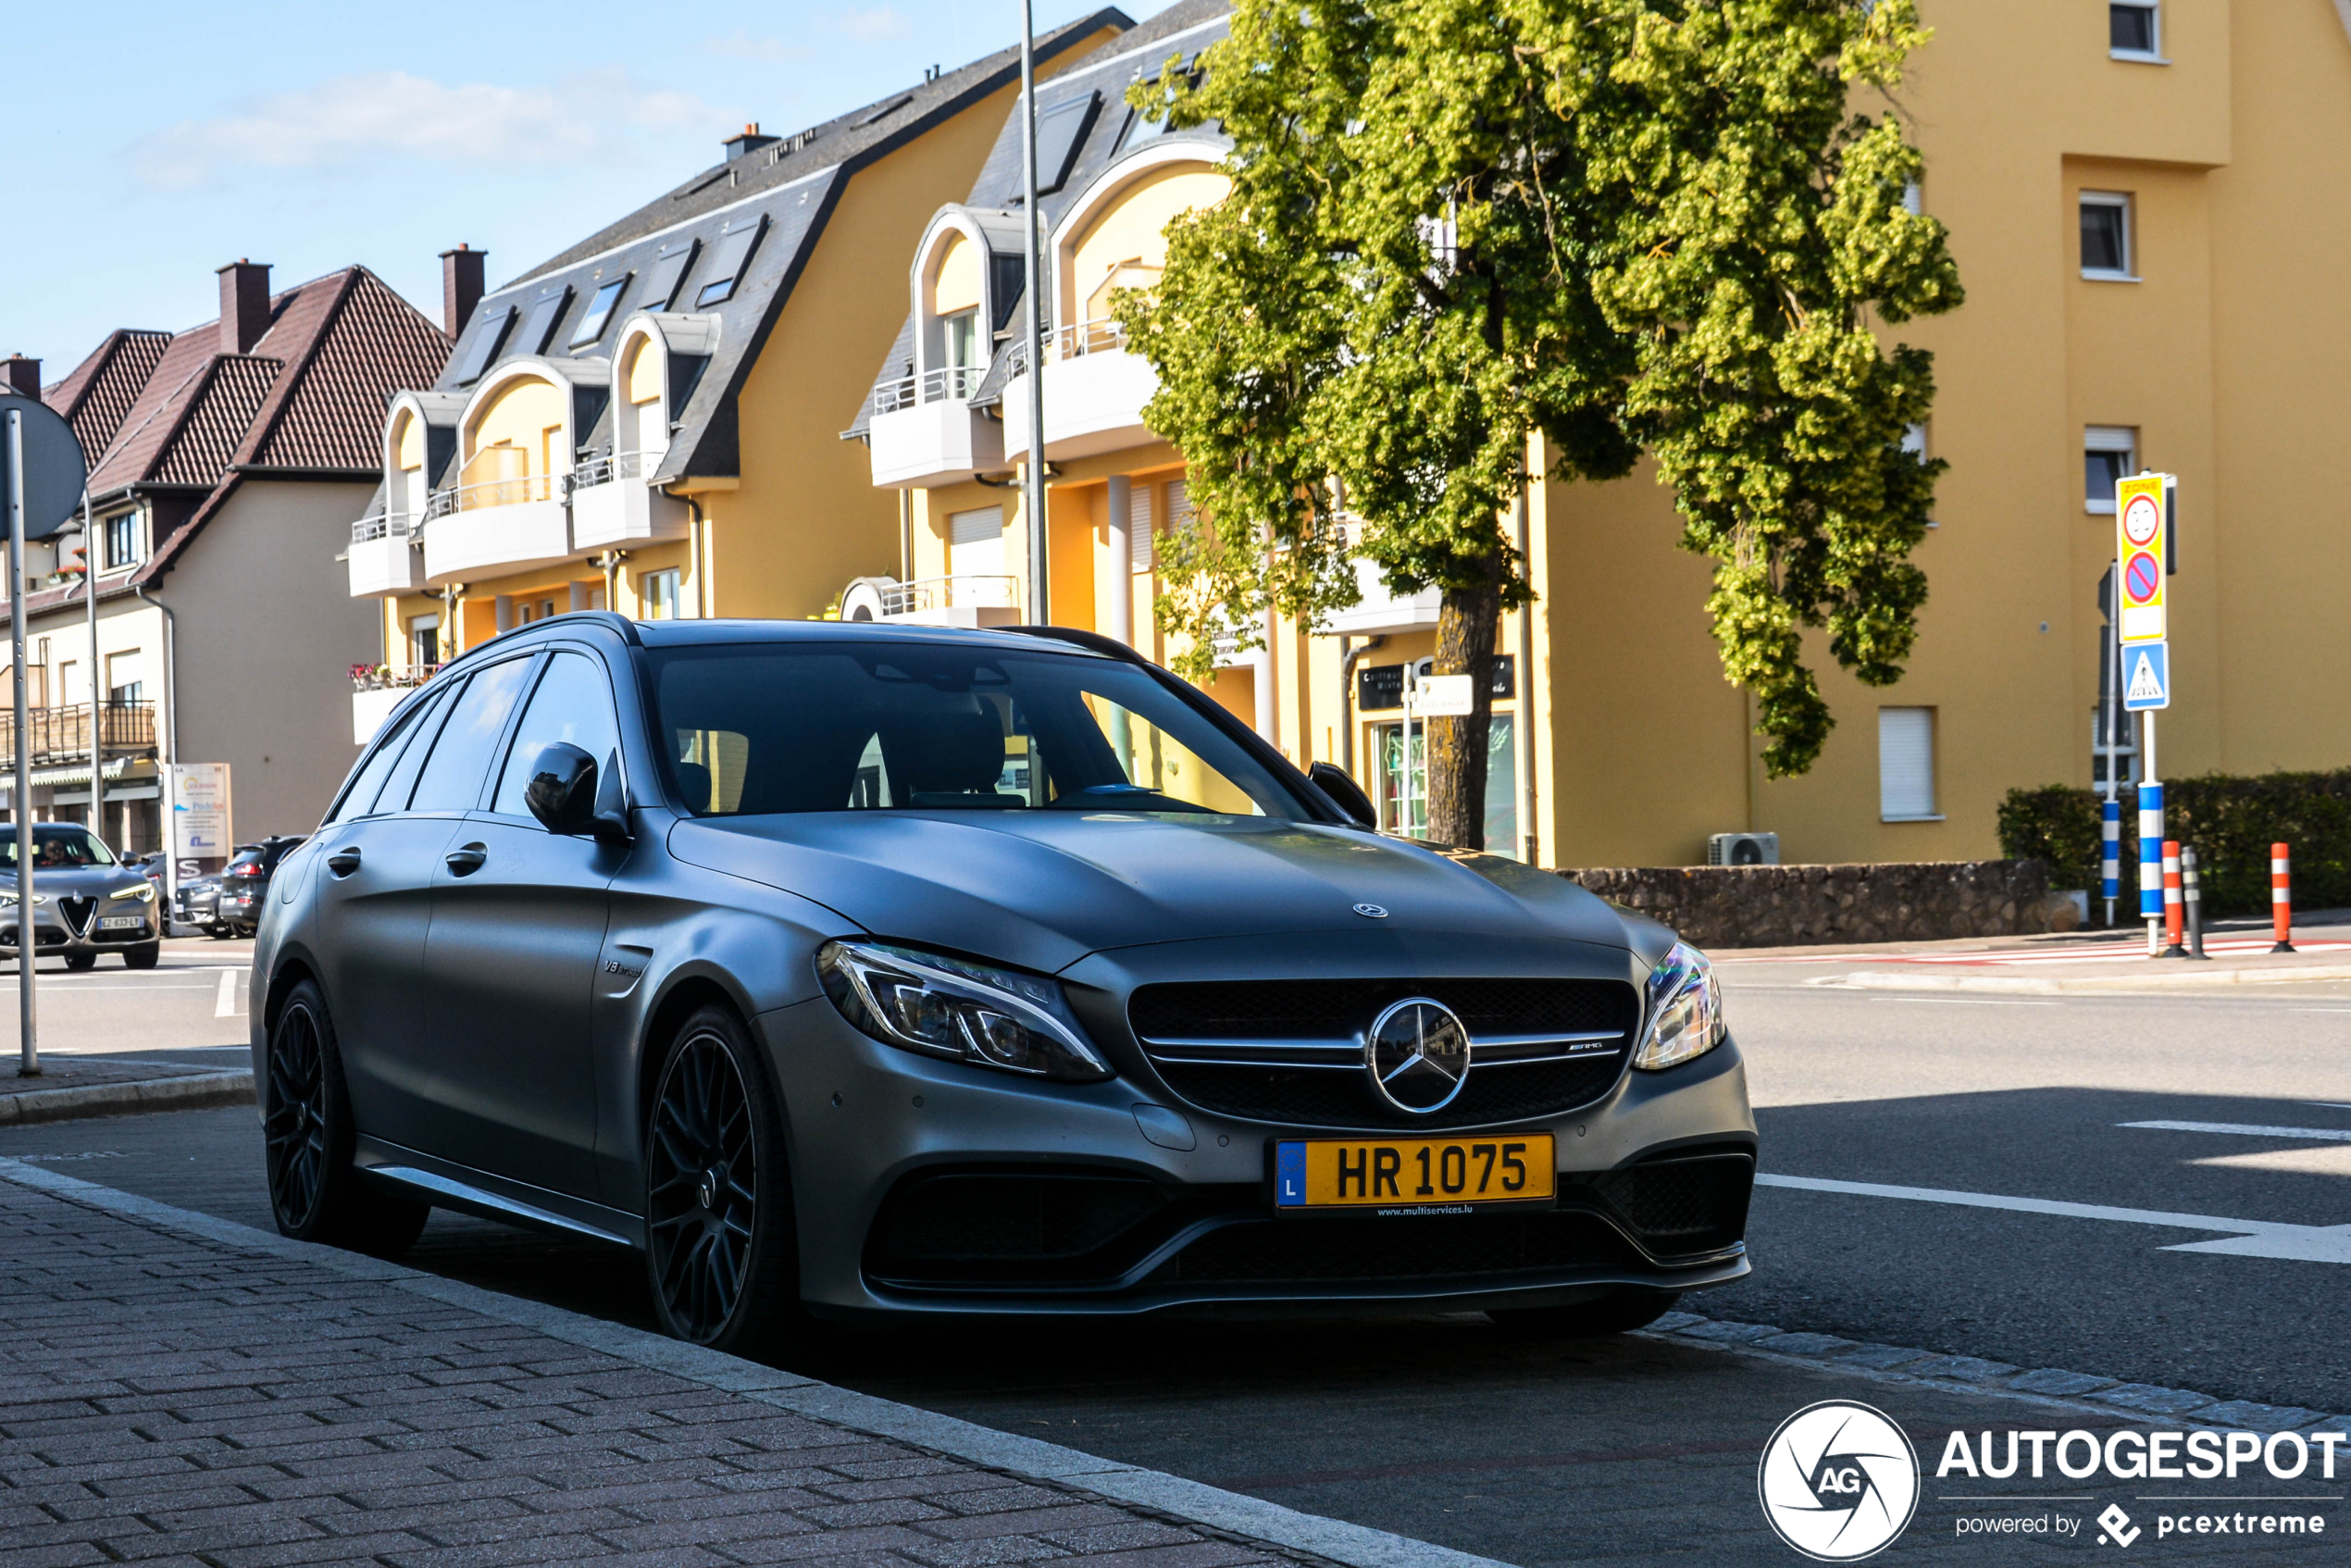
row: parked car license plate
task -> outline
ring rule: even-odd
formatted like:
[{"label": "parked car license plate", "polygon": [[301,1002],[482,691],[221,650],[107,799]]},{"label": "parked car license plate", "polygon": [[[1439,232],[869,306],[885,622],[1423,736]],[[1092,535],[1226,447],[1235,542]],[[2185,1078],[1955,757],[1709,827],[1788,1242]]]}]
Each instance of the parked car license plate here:
[{"label": "parked car license plate", "polygon": [[1436,1208],[1553,1199],[1556,1183],[1553,1137],[1545,1133],[1502,1138],[1476,1136],[1455,1139],[1373,1139],[1283,1141],[1275,1145],[1275,1202],[1277,1209]]},{"label": "parked car license plate", "polygon": [[137,928],[144,925],[144,917],[140,915],[101,917],[98,924],[100,929],[110,929]]}]

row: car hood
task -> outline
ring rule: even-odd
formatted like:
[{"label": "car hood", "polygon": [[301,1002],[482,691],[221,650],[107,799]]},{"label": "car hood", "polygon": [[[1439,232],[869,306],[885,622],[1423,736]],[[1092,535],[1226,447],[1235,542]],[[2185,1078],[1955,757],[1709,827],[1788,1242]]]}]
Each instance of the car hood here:
[{"label": "car hood", "polygon": [[[1201,938],[1268,937],[1347,930],[1555,939],[1628,951],[1628,927],[1609,905],[1563,878],[1500,857],[1454,854],[1359,830],[1254,818],[1004,811],[952,813],[832,813],[679,821],[668,841],[678,859],[785,890],[827,906],[877,936],[974,953],[1051,974],[1096,951]],[[1359,903],[1386,911],[1380,917],[1357,913]]]},{"label": "car hood", "polygon": [[[91,867],[68,869],[45,869],[34,867],[34,893],[57,898],[93,897],[118,890],[148,885],[143,876],[119,867]],[[13,867],[0,870],[0,891],[13,894],[18,884]]]}]

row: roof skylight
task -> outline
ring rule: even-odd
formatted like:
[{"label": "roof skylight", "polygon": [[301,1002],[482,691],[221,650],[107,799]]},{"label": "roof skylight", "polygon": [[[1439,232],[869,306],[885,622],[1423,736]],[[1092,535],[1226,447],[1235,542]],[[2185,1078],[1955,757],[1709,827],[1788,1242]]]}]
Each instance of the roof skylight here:
[{"label": "roof skylight", "polygon": [[661,255],[648,267],[644,294],[638,307],[650,313],[666,311],[670,306],[684,274],[700,247],[699,240],[688,240],[678,248]]},{"label": "roof skylight", "polygon": [[510,304],[488,309],[478,320],[475,335],[459,362],[454,380],[456,385],[466,385],[479,379],[497,355],[516,317],[516,309]]},{"label": "roof skylight", "polygon": [[595,342],[600,338],[607,326],[631,274],[624,273],[618,277],[600,284],[576,327],[567,346],[577,348]]},{"label": "roof skylight", "polygon": [[1088,92],[1086,95],[1044,106],[1038,112],[1036,131],[1038,192],[1041,194],[1060,190],[1069,176],[1081,140],[1093,119],[1101,96],[1099,92]]},{"label": "roof skylight", "polygon": [[752,252],[766,224],[764,213],[740,228],[722,235],[713,245],[710,268],[695,294],[694,303],[697,309],[721,303],[732,295]]},{"label": "roof skylight", "polygon": [[536,355],[545,352],[562,315],[572,296],[573,290],[567,284],[557,291],[542,296],[531,305],[516,343],[520,353]]}]

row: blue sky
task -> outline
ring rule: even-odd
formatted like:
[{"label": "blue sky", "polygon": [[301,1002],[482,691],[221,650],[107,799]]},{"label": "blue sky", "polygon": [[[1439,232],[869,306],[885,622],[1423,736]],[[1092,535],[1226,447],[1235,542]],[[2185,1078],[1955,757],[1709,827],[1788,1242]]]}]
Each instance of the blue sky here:
[{"label": "blue sky", "polygon": [[[1019,0],[800,0],[765,7],[585,0],[557,5],[403,0],[384,6],[76,1],[9,7],[10,112],[0,178],[0,351],[39,355],[55,380],[118,325],[180,330],[218,314],[217,267],[243,256],[273,264],[273,282],[295,282],[358,261],[439,319],[439,252],[462,241],[489,251],[491,282],[510,278],[720,157],[719,141],[751,120],[777,134],[826,118],[1017,40]],[[1040,31],[1094,8],[1081,0],[1036,0]],[[1160,6],[1126,4],[1138,19]]]}]

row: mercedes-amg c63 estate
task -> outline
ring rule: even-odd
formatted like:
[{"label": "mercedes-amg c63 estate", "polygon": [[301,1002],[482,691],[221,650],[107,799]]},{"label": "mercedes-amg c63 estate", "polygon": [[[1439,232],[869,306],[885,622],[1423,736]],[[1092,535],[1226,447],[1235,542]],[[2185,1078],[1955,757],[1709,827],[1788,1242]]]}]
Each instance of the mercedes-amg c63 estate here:
[{"label": "mercedes-amg c63 estate", "polygon": [[285,1233],[390,1255],[410,1244],[434,1205],[597,1238],[641,1251],[665,1326],[688,1340],[740,1348],[817,1317],[1465,1307],[1540,1333],[1604,1333],[1650,1321],[1681,1292],[1740,1277],[1756,1132],[1710,964],[1664,928],[1510,859],[1441,852],[1371,830],[1362,792],[1334,769],[1303,774],[1201,693],[1104,639],[1053,629],[977,632],[837,623],[633,622],[594,613],[552,618],[468,653],[405,702],[361,759],[320,829],[278,870],[256,944],[252,1035],[274,1210]]}]

